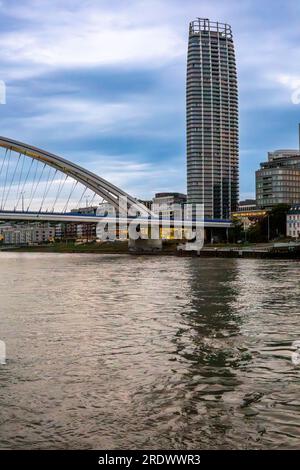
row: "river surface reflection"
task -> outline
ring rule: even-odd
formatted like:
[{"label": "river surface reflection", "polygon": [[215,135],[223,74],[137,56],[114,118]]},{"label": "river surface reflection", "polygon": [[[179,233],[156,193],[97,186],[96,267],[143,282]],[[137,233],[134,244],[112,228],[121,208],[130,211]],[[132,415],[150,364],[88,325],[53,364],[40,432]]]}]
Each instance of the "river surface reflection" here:
[{"label": "river surface reflection", "polygon": [[6,342],[8,360],[5,366],[0,366],[0,448],[85,449],[137,448],[149,449],[298,448],[300,443],[300,367],[291,361],[292,343],[300,338],[300,271],[298,262],[259,260],[178,258],[172,257],[133,257],[125,255],[81,255],[0,253],[0,338]]}]

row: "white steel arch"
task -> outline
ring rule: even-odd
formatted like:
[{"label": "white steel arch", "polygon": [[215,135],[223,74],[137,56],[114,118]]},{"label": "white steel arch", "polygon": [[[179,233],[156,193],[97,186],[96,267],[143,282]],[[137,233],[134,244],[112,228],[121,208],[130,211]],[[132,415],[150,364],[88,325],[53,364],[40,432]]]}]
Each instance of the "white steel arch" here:
[{"label": "white steel arch", "polygon": [[72,162],[49,152],[25,143],[1,136],[0,137],[0,147],[22,154],[28,157],[41,162],[60,171],[69,176],[94,192],[110,203],[117,209],[119,208],[119,197],[126,197],[128,206],[135,206],[141,213],[141,215],[151,215],[151,211],[143,204],[139,202],[130,195],[111,183],[99,176]]}]

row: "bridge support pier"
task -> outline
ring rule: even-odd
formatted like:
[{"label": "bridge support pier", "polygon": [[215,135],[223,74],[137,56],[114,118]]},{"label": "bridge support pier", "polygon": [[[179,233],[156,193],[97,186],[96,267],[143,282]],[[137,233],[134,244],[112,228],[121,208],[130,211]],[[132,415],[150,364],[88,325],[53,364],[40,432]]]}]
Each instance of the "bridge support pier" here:
[{"label": "bridge support pier", "polygon": [[128,242],[129,252],[134,253],[151,253],[160,252],[162,249],[162,240],[160,239],[142,239],[140,238],[136,240],[130,238]]}]

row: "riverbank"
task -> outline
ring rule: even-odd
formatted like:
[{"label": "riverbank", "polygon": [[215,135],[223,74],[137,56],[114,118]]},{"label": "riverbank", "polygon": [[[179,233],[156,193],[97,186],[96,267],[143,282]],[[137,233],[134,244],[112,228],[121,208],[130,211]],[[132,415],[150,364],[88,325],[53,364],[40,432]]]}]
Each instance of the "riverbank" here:
[{"label": "riverbank", "polygon": [[185,257],[196,256],[210,258],[234,258],[257,259],[281,259],[300,260],[300,250],[278,249],[271,248],[267,249],[261,249],[249,248],[245,249],[237,248],[203,248],[199,253],[195,254],[195,252],[180,252],[179,256]]},{"label": "riverbank", "polygon": [[109,253],[122,254],[128,254],[128,245],[127,241],[124,242],[118,241],[116,242],[94,243],[79,244],[75,244],[71,242],[51,243],[42,245],[22,246],[8,247],[4,247],[0,248],[0,250],[6,251],[23,252],[30,252],[37,253],[35,252],[50,253],[90,253],[88,254],[96,253],[111,254]]},{"label": "riverbank", "polygon": [[43,253],[71,253],[104,254],[124,254],[141,255],[164,256],[193,257],[220,258],[237,258],[272,259],[300,259],[300,245],[287,243],[279,244],[270,243],[250,245],[236,245],[232,244],[216,245],[207,245],[199,252],[178,250],[178,241],[164,241],[162,251],[152,252],[129,252],[127,241],[113,241],[115,242],[76,244],[70,242],[64,243],[54,243],[43,245],[12,247],[1,246],[0,250],[5,251]]}]

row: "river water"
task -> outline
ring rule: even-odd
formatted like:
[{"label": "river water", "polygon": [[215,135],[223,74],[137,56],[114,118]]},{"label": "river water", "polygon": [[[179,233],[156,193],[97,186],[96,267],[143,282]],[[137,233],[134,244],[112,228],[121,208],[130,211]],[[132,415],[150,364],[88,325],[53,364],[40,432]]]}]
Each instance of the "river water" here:
[{"label": "river water", "polygon": [[264,260],[208,259],[166,257],[135,257],[124,255],[86,255],[0,253],[0,338],[7,343],[7,364],[0,366],[0,449],[127,449],[200,449],[299,448],[300,441],[300,366],[291,360],[292,343],[300,338],[300,271],[298,262]]}]

